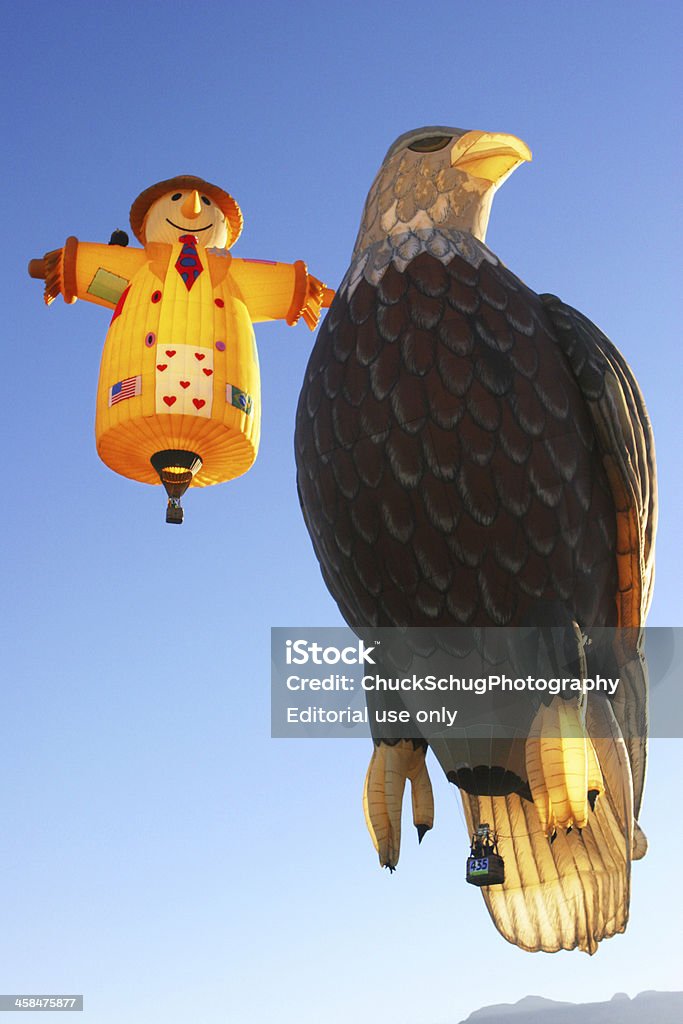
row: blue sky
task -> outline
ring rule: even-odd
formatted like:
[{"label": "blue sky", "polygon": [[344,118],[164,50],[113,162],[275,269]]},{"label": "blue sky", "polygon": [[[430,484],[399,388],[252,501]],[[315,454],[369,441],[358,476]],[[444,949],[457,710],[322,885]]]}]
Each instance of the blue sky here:
[{"label": "blue sky", "polygon": [[269,630],[272,625],[338,625],[342,620],[323,586],[296,501],[292,439],[297,396],[313,338],[303,326],[263,325],[258,329],[264,408],[261,453],[252,472],[229,485],[189,493],[182,530],[165,527],[161,491],[118,478],[97,460],[93,434],[95,387],[108,314],[89,304],[45,306],[25,263],[74,236],[106,242],[142,188],[177,173],[196,173],[227,188],[241,203],[246,226],[234,254],[306,263],[333,287],[347,268],[365,194],[389,144],[405,130],[428,123],[513,132],[529,144],[535,157],[505,184],[495,199],[487,242],[534,290],[556,292],[602,327],[630,361],[646,397],[658,445],[661,512],[653,625],[680,625],[680,372],[674,207],[680,159],[675,128],[675,45],[682,28],[676,4],[525,2],[329,5],[295,3],[45,3],[28,0],[3,12],[5,187],[3,199],[4,353],[0,413],[9,456],[3,500],[2,668],[0,766],[0,991],[82,992],[94,1024],[250,1021],[289,1024],[368,1022],[387,1015],[397,1024],[453,1024],[480,1004],[515,1000],[528,993],[581,1001],[678,985],[680,889],[670,883],[673,837],[680,839],[680,741],[654,741],[643,822],[652,850],[633,870],[632,924],[590,959],[577,953],[533,957],[507,945],[494,930],[478,894],[461,882],[467,839],[455,791],[435,771],[438,824],[419,849],[408,833],[396,875],[380,871],[364,827],[359,797],[370,748],[364,741],[276,741],[269,739]]}]

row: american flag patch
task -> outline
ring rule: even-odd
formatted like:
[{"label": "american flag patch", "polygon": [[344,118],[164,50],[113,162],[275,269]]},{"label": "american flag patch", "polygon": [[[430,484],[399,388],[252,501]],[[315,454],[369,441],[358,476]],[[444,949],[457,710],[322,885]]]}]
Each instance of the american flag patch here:
[{"label": "american flag patch", "polygon": [[228,384],[226,387],[226,401],[234,407],[240,410],[247,415],[251,414],[253,409],[253,400],[251,396],[237,387]]},{"label": "american flag patch", "polygon": [[108,405],[111,407],[119,402],[141,394],[141,374],[118,382],[109,388],[109,396]]}]

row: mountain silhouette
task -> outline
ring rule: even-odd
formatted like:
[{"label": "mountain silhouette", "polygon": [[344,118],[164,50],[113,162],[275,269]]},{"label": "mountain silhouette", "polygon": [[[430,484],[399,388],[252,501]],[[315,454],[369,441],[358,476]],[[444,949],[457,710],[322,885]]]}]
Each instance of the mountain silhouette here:
[{"label": "mountain silhouette", "polygon": [[624,993],[616,993],[609,1002],[591,1003],[577,1003],[561,1002],[536,996],[528,996],[513,1004],[501,1004],[484,1007],[471,1013],[461,1024],[654,1024],[680,1024],[683,1020],[683,992],[665,992],[645,991],[631,999]]}]

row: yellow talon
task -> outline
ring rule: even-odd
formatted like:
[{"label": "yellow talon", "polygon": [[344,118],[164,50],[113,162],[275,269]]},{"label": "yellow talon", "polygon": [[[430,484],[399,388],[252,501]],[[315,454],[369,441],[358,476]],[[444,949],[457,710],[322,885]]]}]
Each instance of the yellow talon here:
[{"label": "yellow talon", "polygon": [[422,747],[415,748],[411,740],[402,740],[393,745],[381,743],[374,748],[365,780],[363,802],[366,823],[374,846],[378,854],[381,865],[393,871],[397,865],[400,853],[402,803],[406,780],[411,781],[413,816],[420,841],[433,824],[434,807],[432,789],[425,761],[426,750]]},{"label": "yellow talon", "polygon": [[573,828],[582,829],[588,824],[589,805],[593,808],[598,795],[605,788],[597,755],[592,742],[586,731],[583,709],[578,705],[556,697],[548,707],[543,706],[536,715],[526,744],[526,765],[530,788],[543,830],[550,836],[558,828],[569,830]]}]

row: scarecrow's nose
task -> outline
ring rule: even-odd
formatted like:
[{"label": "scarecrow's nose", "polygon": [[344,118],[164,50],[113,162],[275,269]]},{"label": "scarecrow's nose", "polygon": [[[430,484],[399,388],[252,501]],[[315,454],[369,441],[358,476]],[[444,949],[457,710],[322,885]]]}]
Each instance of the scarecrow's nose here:
[{"label": "scarecrow's nose", "polygon": [[202,208],[199,194],[196,190],[192,190],[182,204],[181,211],[184,217],[190,219],[195,219],[201,212]]}]

